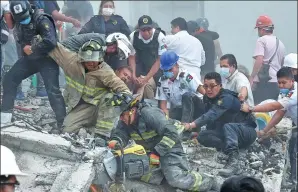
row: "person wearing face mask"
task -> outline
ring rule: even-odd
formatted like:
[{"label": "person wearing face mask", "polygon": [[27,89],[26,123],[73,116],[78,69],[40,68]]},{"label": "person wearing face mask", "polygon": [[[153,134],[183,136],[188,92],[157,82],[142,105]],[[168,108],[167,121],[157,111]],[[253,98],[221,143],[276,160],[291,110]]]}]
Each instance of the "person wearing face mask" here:
[{"label": "person wearing face mask", "polygon": [[271,18],[265,15],[262,15],[257,19],[255,27],[258,31],[258,35],[259,37],[257,41],[253,57],[255,60],[252,72],[250,78],[250,83],[252,87],[255,103],[258,104],[263,101],[268,99],[272,99],[277,100],[279,93],[276,74],[278,70],[282,67],[285,54],[285,47],[281,40],[280,40],[273,34],[274,26]]},{"label": "person wearing face mask", "polygon": [[167,35],[165,38],[165,43],[167,47],[167,50],[170,50],[175,52],[179,57],[179,61],[180,67],[181,67],[188,70],[188,71],[192,71],[200,80],[201,78],[201,66],[205,64],[206,59],[204,50],[202,44],[199,39],[198,39],[187,32],[187,23],[185,19],[180,17],[178,17],[171,21],[171,26],[172,30],[171,31],[173,35]]},{"label": "person wearing face mask", "polygon": [[[204,106],[202,98],[205,93],[205,91],[201,82],[195,74],[187,71],[187,70],[180,68],[179,61],[179,56],[172,51],[167,51],[161,55],[161,65],[160,69],[163,71],[163,75],[159,82],[157,86],[156,99],[160,101],[160,107],[166,115],[173,119],[179,120],[184,123],[189,123],[200,116],[204,111]],[[167,106],[168,101],[170,104],[170,111],[168,111]]]},{"label": "person wearing face mask", "polygon": [[[109,138],[110,134],[119,115],[117,107],[118,100],[114,100],[114,93],[132,94],[127,86],[114,72],[108,64],[103,61],[104,53],[105,42],[91,39],[82,45],[77,54],[75,51],[71,51],[60,43],[58,45],[54,50],[49,53],[49,56],[55,60],[59,66],[63,69],[66,76],[66,91],[64,96],[67,104],[70,110],[63,123],[62,130],[58,130],[61,132],[76,133],[82,128],[89,128],[95,125],[94,133],[104,139]],[[89,132],[94,131],[91,129],[87,129]]]},{"label": "person wearing face mask", "polygon": [[251,87],[249,81],[246,76],[242,73],[238,71],[238,67],[236,57],[232,54],[224,54],[220,59],[220,73],[222,78],[226,79],[226,83],[224,85],[223,83],[223,88],[228,89],[237,93],[238,93],[238,99],[242,102],[246,102],[250,105],[254,105],[254,101],[252,91],[251,92]]},{"label": "person wearing face mask", "polygon": [[[116,128],[112,130],[111,138],[107,146],[112,149],[119,149],[119,146],[126,147],[130,139],[133,139],[138,145],[142,145],[146,151],[149,157],[150,165],[149,173],[140,178],[143,182],[160,185],[164,177],[170,186],[181,190],[206,192],[210,190],[216,182],[214,177],[211,177],[206,174],[191,170],[181,144],[180,135],[184,130],[184,128],[179,121],[167,118],[163,111],[144,102],[140,102],[141,98],[139,95],[135,97],[125,97],[125,99],[119,98],[124,101],[120,106],[121,110],[120,119]],[[160,166],[161,170],[155,170]]]},{"label": "person wearing face mask", "polygon": [[141,88],[142,86],[144,89],[144,99],[154,99],[154,95],[156,90],[156,85],[161,75],[160,66],[160,55],[166,51],[166,46],[163,41],[165,37],[161,30],[153,28],[153,22],[151,17],[147,15],[144,15],[139,18],[138,23],[138,27],[135,31],[130,34],[130,41],[134,48],[129,58],[129,65],[133,71],[133,80],[137,87]]},{"label": "person wearing face mask", "polygon": [[284,64],[283,67],[289,67],[291,69],[294,76],[295,81],[297,82],[298,80],[298,73],[297,64],[298,66],[297,61],[297,53],[291,53],[287,55],[284,60]]},{"label": "person wearing face mask", "polygon": [[[10,8],[15,24],[14,32],[16,39],[22,47],[23,55],[12,67],[5,76],[3,82],[3,96],[1,112],[1,124],[6,123],[11,123],[12,113],[14,106],[14,100],[16,96],[17,88],[21,81],[38,72],[41,74],[48,94],[50,104],[56,116],[57,123],[57,127],[61,127],[66,113],[65,102],[59,87],[59,67],[54,60],[47,56],[50,51],[54,49],[57,44],[57,36],[55,26],[52,17],[46,14],[42,13],[37,9],[32,9],[28,1],[10,1]],[[41,41],[36,41],[36,36],[40,37]]]},{"label": "person wearing face mask", "polygon": [[114,1],[101,1],[98,15],[93,16],[82,28],[79,33],[79,34],[88,33],[93,33],[91,32],[97,33],[104,34],[107,36],[106,37],[110,34],[117,32],[119,32],[125,34],[128,38],[131,32],[126,22],[121,16],[114,14],[115,12],[115,6]]},{"label": "person wearing face mask", "polygon": [[248,147],[256,140],[257,134],[255,130],[257,126],[255,122],[255,117],[251,114],[240,111],[241,107],[241,104],[238,98],[238,94],[232,91],[222,88],[222,82],[220,74],[215,72],[210,72],[205,75],[204,80],[204,84],[203,86],[206,92],[203,99],[205,106],[205,113],[194,121],[190,123],[185,124],[185,129],[189,130],[206,125],[206,130],[200,131],[197,138],[198,142],[204,146],[216,148],[219,151],[221,151],[228,156],[227,164],[218,172],[221,176],[228,177],[233,175],[237,175],[241,173],[241,168],[239,162],[239,149],[244,149]]},{"label": "person wearing face mask", "polygon": [[[280,95],[279,100],[277,101],[255,106],[246,104],[243,105],[241,110],[245,112],[269,112],[277,110],[270,121],[263,130],[257,132],[259,138],[265,138],[274,133],[274,126],[278,124],[282,119],[284,117],[288,117],[293,121],[293,126],[297,126],[297,82],[295,82],[294,77],[290,68],[286,67],[282,67],[277,73],[278,83]],[[296,163],[297,141],[297,129],[292,130],[292,136],[289,142],[290,143],[289,150],[291,169],[291,179],[293,183],[297,182],[296,173]]]}]

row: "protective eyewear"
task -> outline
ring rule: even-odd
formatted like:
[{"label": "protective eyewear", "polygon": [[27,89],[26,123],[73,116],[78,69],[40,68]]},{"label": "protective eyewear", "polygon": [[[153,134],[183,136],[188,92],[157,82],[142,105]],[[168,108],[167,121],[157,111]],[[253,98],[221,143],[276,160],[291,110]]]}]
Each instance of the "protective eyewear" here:
[{"label": "protective eyewear", "polygon": [[211,90],[214,89],[217,85],[218,87],[218,84],[214,85],[215,84],[208,86],[210,85],[205,85],[207,84],[203,85],[203,87],[206,91],[209,87]]}]

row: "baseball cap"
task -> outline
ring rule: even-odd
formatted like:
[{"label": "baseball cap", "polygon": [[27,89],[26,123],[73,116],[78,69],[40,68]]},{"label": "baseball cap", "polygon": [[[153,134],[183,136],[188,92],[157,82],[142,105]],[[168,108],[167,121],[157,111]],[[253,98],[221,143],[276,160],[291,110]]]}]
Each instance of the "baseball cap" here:
[{"label": "baseball cap", "polygon": [[139,18],[138,23],[139,29],[149,28],[153,28],[153,23],[151,17],[147,15],[143,15],[143,16]]}]

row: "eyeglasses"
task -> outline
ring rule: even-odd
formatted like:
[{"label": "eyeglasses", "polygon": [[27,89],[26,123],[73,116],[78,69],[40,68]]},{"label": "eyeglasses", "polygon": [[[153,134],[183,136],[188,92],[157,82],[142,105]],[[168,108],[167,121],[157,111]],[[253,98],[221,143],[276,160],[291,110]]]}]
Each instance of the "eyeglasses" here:
[{"label": "eyeglasses", "polygon": [[209,87],[211,90],[214,89],[217,85],[218,87],[218,84],[214,85],[214,84],[209,86],[207,85],[203,85],[203,87],[206,91]]},{"label": "eyeglasses", "polygon": [[144,28],[139,30],[143,31],[141,32],[150,31],[152,30],[152,28]]}]

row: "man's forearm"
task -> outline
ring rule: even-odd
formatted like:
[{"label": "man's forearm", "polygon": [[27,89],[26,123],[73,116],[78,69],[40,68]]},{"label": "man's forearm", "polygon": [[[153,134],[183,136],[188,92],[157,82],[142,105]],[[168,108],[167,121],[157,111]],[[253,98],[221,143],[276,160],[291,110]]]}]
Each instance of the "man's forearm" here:
[{"label": "man's forearm", "polygon": [[251,77],[252,79],[255,78],[255,77],[259,72],[261,68],[263,63],[263,59],[257,58],[255,61],[252,73],[251,72]]},{"label": "man's forearm", "polygon": [[149,79],[150,79],[156,74],[160,67],[160,62],[159,57],[155,62],[146,76],[146,80],[149,81]]},{"label": "man's forearm", "polygon": [[61,13],[56,10],[55,9],[52,13],[53,18],[56,20],[69,23],[73,23],[73,18],[65,16],[65,15]]},{"label": "man's forearm", "polygon": [[285,112],[286,111],[280,110],[278,110],[273,116],[272,118],[268,124],[264,129],[265,134],[266,133],[270,131],[273,127],[279,123],[284,116]]},{"label": "man's forearm", "polygon": [[132,70],[134,76],[136,76],[136,67],[135,56],[133,55],[129,57],[129,65]]},{"label": "man's forearm", "polygon": [[254,112],[269,112],[281,109],[283,109],[283,106],[278,102],[270,102],[272,103],[262,104],[264,105],[259,105],[255,106],[253,110],[251,111]]},{"label": "man's forearm", "polygon": [[243,86],[243,88],[242,86],[239,93],[243,96],[243,98],[247,98],[248,94],[247,87]]}]

